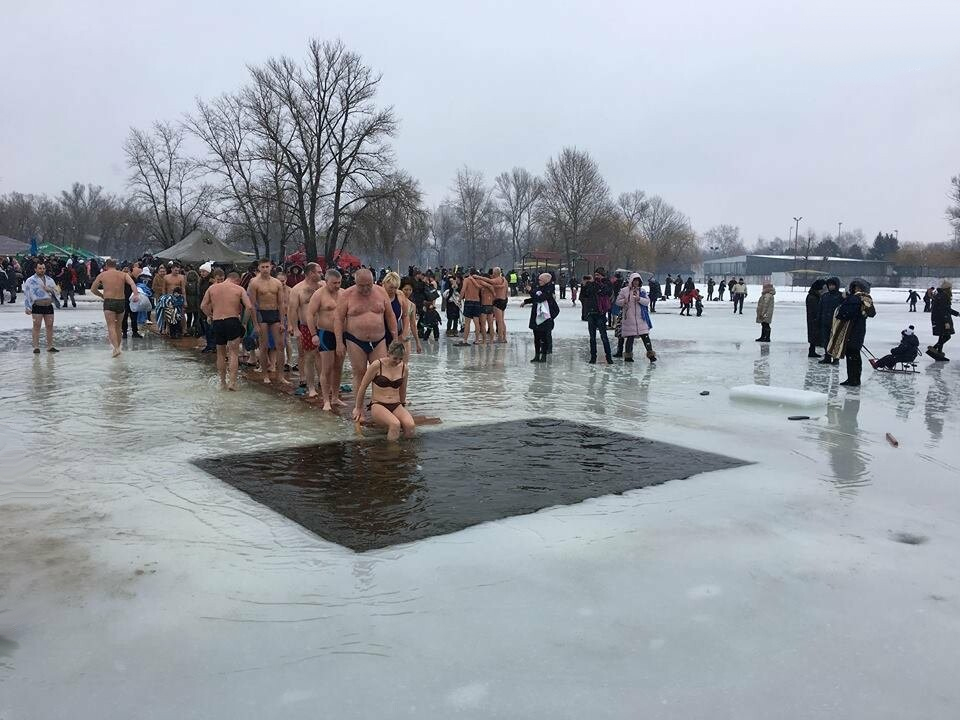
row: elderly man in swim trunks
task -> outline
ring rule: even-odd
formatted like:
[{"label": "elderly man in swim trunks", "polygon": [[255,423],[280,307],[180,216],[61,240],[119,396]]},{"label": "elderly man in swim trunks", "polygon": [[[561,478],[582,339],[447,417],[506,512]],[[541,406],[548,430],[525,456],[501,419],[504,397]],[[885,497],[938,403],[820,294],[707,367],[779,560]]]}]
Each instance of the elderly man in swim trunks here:
[{"label": "elderly man in swim trunks", "polygon": [[[265,258],[258,262],[258,274],[250,280],[247,291],[256,310],[259,341],[259,353],[261,368],[264,373],[264,384],[271,384],[270,374],[277,373],[277,379],[284,381],[277,365],[278,350],[284,347],[282,320],[284,292],[282,283],[271,275],[272,261]],[[269,350],[269,337],[272,337],[275,350]]]},{"label": "elderly man in swim trunks", "polygon": [[342,370],[343,356],[337,353],[337,337],[334,330],[336,323],[335,317],[341,288],[342,277],[339,271],[331,268],[324,274],[324,283],[311,297],[305,313],[308,330],[317,349],[320,365],[320,391],[324,399],[323,409],[330,412],[334,406],[345,406],[339,396],[339,392]]},{"label": "elderly man in swim trunks", "polygon": [[[239,346],[245,333],[246,321],[254,312],[252,304],[247,294],[239,284],[240,277],[238,273],[231,272],[224,283],[223,269],[215,268],[212,274],[213,283],[208,289],[201,303],[201,310],[207,318],[212,318],[211,329],[217,348],[217,365],[222,386],[231,391],[237,390]],[[228,368],[230,380],[226,380]]]},{"label": "elderly man in swim trunks", "polygon": [[308,325],[308,307],[313,296],[320,287],[320,268],[318,263],[306,263],[304,279],[298,283],[290,290],[288,306],[288,329],[290,338],[299,337],[299,355],[298,366],[307,389],[307,397],[312,398],[317,397],[317,347],[314,336],[316,332],[311,332]]},{"label": "elderly man in swim trunks", "polygon": [[464,332],[463,339],[455,345],[462,346],[470,345],[468,341],[471,321],[473,321],[477,338],[476,344],[481,345],[485,344],[485,309],[482,304],[482,291],[489,293],[489,300],[491,304],[489,308],[491,315],[493,311],[492,304],[493,295],[491,289],[491,281],[477,274],[476,269],[471,268],[468,275],[463,279],[460,292],[463,302]]},{"label": "elderly man in swim trunks", "polygon": [[370,362],[387,356],[385,339],[388,331],[393,338],[398,337],[397,322],[389,299],[382,287],[374,285],[372,271],[363,267],[354,274],[355,284],[339,293],[335,318],[336,352],[339,359],[349,352],[354,385],[360,384]]},{"label": "elderly man in swim trunks", "polygon": [[139,291],[131,275],[117,269],[115,260],[111,258],[105,262],[104,269],[93,281],[90,288],[93,294],[103,299],[103,311],[106,322],[109,342],[113,349],[113,358],[118,357],[121,353],[120,345],[121,341],[121,323],[127,308],[124,287],[126,285],[132,288],[130,299],[135,301],[139,300]]}]

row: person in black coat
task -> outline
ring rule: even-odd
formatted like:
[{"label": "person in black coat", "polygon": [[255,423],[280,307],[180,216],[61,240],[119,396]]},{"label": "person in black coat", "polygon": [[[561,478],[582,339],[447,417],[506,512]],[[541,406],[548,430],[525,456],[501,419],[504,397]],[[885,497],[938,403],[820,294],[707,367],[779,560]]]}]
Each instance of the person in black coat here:
[{"label": "person in black coat", "polygon": [[935,291],[933,287],[928,288],[923,297],[924,305],[923,312],[931,312],[932,302],[934,297]]},{"label": "person in black coat", "polygon": [[712,277],[709,277],[707,284],[707,300],[712,302],[714,293],[715,286],[715,282]]},{"label": "person in black coat", "polygon": [[[819,328],[819,340],[818,345],[827,349],[829,344],[835,312],[843,300],[843,296],[840,290],[840,283],[839,278],[833,277],[826,280],[825,291],[821,296],[817,312],[817,321]],[[819,364],[838,364],[840,360],[830,357],[829,351],[825,351],[824,357]]]},{"label": "person in black coat", "polygon": [[836,310],[836,319],[845,323],[845,328],[841,328],[842,335],[840,339],[831,338],[830,351],[834,350],[833,346],[838,339],[843,341],[842,355],[846,358],[847,378],[839,384],[850,387],[856,387],[861,384],[862,362],[861,352],[865,339],[867,318],[875,317],[876,312],[872,299],[869,294],[870,284],[860,278],[851,282],[848,295]]},{"label": "person in black coat", "polygon": [[669,273],[666,278],[664,287],[665,291],[662,299],[669,299],[671,295],[673,281],[672,277]]},{"label": "person in black coat", "polygon": [[554,296],[553,287],[553,276],[549,273],[541,273],[538,278],[538,287],[532,291],[531,296],[525,299],[522,304],[531,304],[531,313],[529,328],[533,331],[534,339],[535,356],[530,362],[546,362],[546,355],[552,351],[552,330],[554,326],[554,319],[559,315],[559,307]]},{"label": "person in black coat", "polygon": [[649,281],[648,285],[649,285],[650,312],[656,312],[655,307],[657,302],[661,296],[661,287],[659,282],[653,276]]},{"label": "person in black coat", "polygon": [[944,280],[935,293],[931,303],[931,319],[933,334],[938,337],[938,342],[928,348],[928,352],[938,361],[945,361],[950,360],[943,353],[943,346],[955,332],[953,317],[960,315],[957,311],[952,309],[952,286],[950,282]]},{"label": "person in black coat", "polygon": [[908,294],[907,303],[910,305],[909,312],[916,312],[916,305],[920,298],[920,295],[916,291],[911,289]]},{"label": "person in black coat", "polygon": [[886,355],[879,359],[871,358],[870,363],[874,369],[881,368],[895,368],[898,363],[913,363],[919,354],[919,340],[915,334],[915,327],[912,325],[902,331],[900,344],[896,347],[891,349],[890,354]]},{"label": "person in black coat", "polygon": [[817,358],[821,357],[816,351],[817,345],[822,345],[821,340],[821,336],[818,318],[818,313],[821,296],[823,294],[826,283],[825,279],[817,279],[812,284],[808,292],[806,299],[806,307],[807,341],[809,346],[808,355],[809,358]]},{"label": "person in black coat", "polygon": [[678,275],[675,280],[674,289],[675,290],[674,294],[676,298],[680,298],[682,294],[683,287],[683,283],[680,276]]}]

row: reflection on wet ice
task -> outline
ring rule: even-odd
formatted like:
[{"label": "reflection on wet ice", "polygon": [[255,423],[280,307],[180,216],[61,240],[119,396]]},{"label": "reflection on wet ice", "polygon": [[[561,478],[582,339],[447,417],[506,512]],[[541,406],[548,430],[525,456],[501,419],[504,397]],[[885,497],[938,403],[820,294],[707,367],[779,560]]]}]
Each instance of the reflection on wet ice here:
[{"label": "reflection on wet ice", "polygon": [[858,420],[860,408],[860,400],[858,395],[849,394],[844,396],[842,403],[831,403],[827,409],[828,426],[819,429],[820,444],[826,449],[831,473],[822,477],[836,485],[842,494],[855,491],[859,488],[869,484],[868,467],[869,454],[863,448],[864,439],[860,435]]},{"label": "reflection on wet ice", "polygon": [[951,397],[948,385],[943,376],[944,369],[943,365],[929,365],[924,372],[930,380],[925,400],[925,410],[924,414],[926,427],[929,433],[928,447],[936,447],[943,437],[944,421],[945,412]]}]

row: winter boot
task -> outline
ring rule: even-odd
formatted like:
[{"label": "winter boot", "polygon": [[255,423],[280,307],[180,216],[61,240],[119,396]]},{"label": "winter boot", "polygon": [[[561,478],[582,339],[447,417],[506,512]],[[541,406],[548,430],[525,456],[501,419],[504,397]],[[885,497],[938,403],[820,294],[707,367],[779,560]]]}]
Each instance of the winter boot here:
[{"label": "winter boot", "polygon": [[647,357],[651,363],[655,363],[657,361],[657,357],[654,351],[653,350],[649,350],[646,354]]},{"label": "winter boot", "polygon": [[631,353],[624,353],[623,356],[624,362],[630,362],[630,363],[634,362],[633,354]]}]

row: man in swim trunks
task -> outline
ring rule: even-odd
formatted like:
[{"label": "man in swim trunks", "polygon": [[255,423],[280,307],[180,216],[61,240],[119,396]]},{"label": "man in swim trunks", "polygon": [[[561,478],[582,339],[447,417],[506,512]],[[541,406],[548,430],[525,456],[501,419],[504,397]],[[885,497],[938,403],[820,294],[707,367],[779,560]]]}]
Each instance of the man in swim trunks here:
[{"label": "man in swim trunks", "polygon": [[307,397],[312,398],[317,397],[317,347],[314,336],[316,332],[311,332],[307,323],[308,307],[311,299],[320,286],[320,269],[318,263],[306,263],[304,279],[290,289],[288,307],[288,331],[291,338],[299,337],[299,354],[298,367],[307,390]]},{"label": "man in swim trunks", "polygon": [[[481,289],[487,287],[489,292],[490,280],[478,275],[476,269],[472,268],[463,280],[460,291],[463,302],[464,332],[462,341],[455,343],[459,346],[469,345],[468,341],[471,321],[473,321],[477,338],[476,344],[481,345],[485,344],[485,323],[484,312],[481,300]],[[492,303],[492,293],[489,300]],[[492,314],[492,304],[490,309]]]},{"label": "man in swim trunks", "polygon": [[494,316],[496,323],[496,338],[493,342],[500,343],[506,343],[506,329],[504,313],[507,307],[508,301],[509,286],[501,268],[495,267],[493,270],[492,285],[493,289],[493,306]]},{"label": "man in swim trunks", "polygon": [[180,287],[183,297],[187,296],[186,277],[183,273],[182,275],[180,266],[172,263],[168,263],[167,273],[163,278],[163,294],[172,294],[176,287]]},{"label": "man in swim trunks", "polygon": [[[215,268],[212,274],[213,283],[208,289],[201,303],[201,310],[208,318],[212,318],[211,329],[217,348],[217,365],[222,386],[232,391],[236,390],[238,375],[238,367],[239,345],[245,333],[246,321],[254,312],[252,304],[247,294],[239,284],[239,273],[230,272],[225,283],[223,269]],[[228,365],[230,377],[229,383],[227,377]]]},{"label": "man in swim trunks", "polygon": [[93,294],[103,299],[103,311],[107,327],[109,342],[113,349],[113,358],[118,357],[121,353],[120,345],[121,341],[121,323],[127,308],[127,302],[125,298],[125,286],[132,288],[130,298],[135,301],[139,300],[139,291],[131,275],[125,273],[117,269],[115,260],[111,258],[105,262],[104,269],[93,281],[90,288]]},{"label": "man in swim trunks", "polygon": [[[277,372],[277,380],[282,379],[277,366],[277,350],[283,347],[284,339],[281,319],[284,311],[283,302],[283,287],[280,281],[271,276],[272,260],[265,258],[258,262],[258,274],[250,280],[247,290],[250,299],[256,310],[257,331],[259,336],[259,355],[261,368],[264,373],[264,384],[271,384],[270,374]],[[272,337],[275,350],[269,351],[269,337]]]},{"label": "man in swim trunks", "polygon": [[382,287],[374,285],[372,271],[362,268],[354,274],[354,285],[340,292],[335,315],[336,352],[339,358],[349,353],[354,385],[359,384],[364,377],[369,362],[386,356],[385,338],[388,331],[393,338],[398,337],[397,322],[389,299]]},{"label": "man in swim trunks", "polygon": [[311,297],[305,313],[306,322],[313,341],[316,345],[320,364],[320,391],[324,399],[323,409],[330,412],[334,406],[342,406],[346,404],[338,397],[342,373],[343,355],[337,353],[337,336],[335,332],[337,306],[341,289],[342,276],[336,269],[330,268],[325,274],[323,284]]}]

